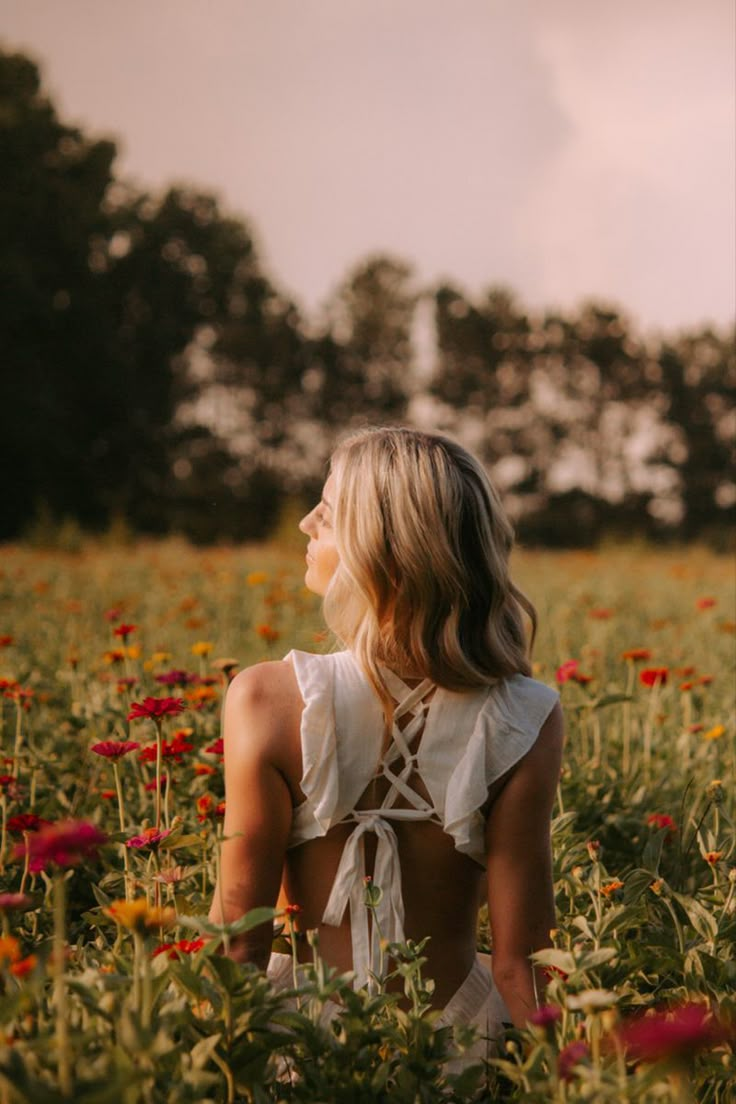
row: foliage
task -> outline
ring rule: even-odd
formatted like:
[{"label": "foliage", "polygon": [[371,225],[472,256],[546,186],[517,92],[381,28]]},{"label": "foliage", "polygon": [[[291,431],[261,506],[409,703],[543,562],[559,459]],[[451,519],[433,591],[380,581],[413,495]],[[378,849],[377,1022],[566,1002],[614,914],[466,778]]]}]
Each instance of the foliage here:
[{"label": "foliage", "polygon": [[[87,544],[65,555],[7,547],[0,575],[0,671],[2,730],[0,885],[0,1099],[22,1102],[346,1101],[699,1101],[725,1104],[736,1085],[736,1063],[728,1037],[736,1016],[736,839],[734,834],[736,739],[729,674],[735,626],[730,562],[696,549],[685,555],[619,547],[603,553],[517,554],[514,574],[541,609],[534,674],[560,688],[569,734],[553,833],[558,920],[553,949],[539,954],[551,977],[536,1023],[507,1035],[490,1063],[461,1070],[450,1060],[472,1039],[434,1028],[421,944],[391,948],[402,991],[353,992],[347,978],[329,974],[315,949],[314,967],[298,967],[293,990],[277,992],[256,968],[239,966],[217,952],[225,932],[204,920],[216,877],[222,781],[218,715],[227,680],[238,666],[283,653],[292,646],[313,650],[324,646],[314,601],[302,590],[294,557],[275,548],[200,550],[173,542],[115,549]],[[274,915],[269,910],[242,919],[229,934]],[[24,867],[24,842],[33,839],[35,874]],[[332,1024],[322,1010],[333,997],[344,1007]],[[36,832],[26,816],[63,824]],[[482,915],[478,945],[487,948],[489,935]]]}]

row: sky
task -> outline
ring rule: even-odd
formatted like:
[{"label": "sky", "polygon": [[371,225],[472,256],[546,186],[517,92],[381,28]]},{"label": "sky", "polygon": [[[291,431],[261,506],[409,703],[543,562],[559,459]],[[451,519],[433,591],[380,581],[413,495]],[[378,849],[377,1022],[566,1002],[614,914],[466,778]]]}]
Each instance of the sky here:
[{"label": "sky", "polygon": [[671,332],[704,323],[732,323],[736,300],[736,90],[733,0],[379,0],[63,0],[0,0],[0,46],[32,55],[63,121],[118,141],[117,174],[152,192],[183,182],[215,193],[227,211],[247,220],[270,279],[312,317],[353,266],[379,252],[410,261],[422,287],[446,279],[474,298],[495,284],[509,286],[530,309],[571,309],[589,297],[617,305],[643,330]]}]

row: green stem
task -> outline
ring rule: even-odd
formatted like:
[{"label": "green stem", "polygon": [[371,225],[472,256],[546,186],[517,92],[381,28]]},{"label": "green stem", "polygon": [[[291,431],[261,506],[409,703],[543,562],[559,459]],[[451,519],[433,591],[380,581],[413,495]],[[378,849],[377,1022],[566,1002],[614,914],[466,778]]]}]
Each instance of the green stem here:
[{"label": "green stem", "polygon": [[162,726],[160,722],[156,722],[156,778],[155,801],[155,826],[157,831],[160,830],[161,822],[161,785],[162,763]]},{"label": "green stem", "polygon": [[54,929],[53,952],[54,996],[56,1021],[57,1069],[60,1089],[64,1097],[70,1098],[72,1089],[71,1067],[69,1049],[68,1013],[65,968],[66,935],[65,930],[65,879],[62,871],[54,875]]}]

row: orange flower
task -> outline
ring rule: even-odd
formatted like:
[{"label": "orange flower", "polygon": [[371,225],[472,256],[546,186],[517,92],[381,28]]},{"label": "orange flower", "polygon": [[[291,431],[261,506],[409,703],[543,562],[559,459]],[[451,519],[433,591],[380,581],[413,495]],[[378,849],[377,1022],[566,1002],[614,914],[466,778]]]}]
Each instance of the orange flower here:
[{"label": "orange flower", "polygon": [[199,641],[192,645],[191,650],[192,654],[199,657],[203,657],[211,654],[214,646],[212,642],[206,641]]},{"label": "orange flower", "polygon": [[600,891],[601,895],[608,897],[624,887],[624,883],[617,879],[615,879],[610,882],[605,884],[600,887]]},{"label": "orange flower", "polygon": [[601,620],[608,620],[613,614],[613,610],[606,608],[594,608],[589,611],[589,616],[594,619]]},{"label": "orange flower", "polygon": [[697,598],[695,605],[700,610],[704,610],[712,608],[717,604],[715,598],[710,596]]},{"label": "orange flower", "polygon": [[246,577],[246,585],[253,587],[260,585],[268,581],[268,574],[263,571],[252,571]]},{"label": "orange flower", "polygon": [[718,739],[723,736],[726,730],[725,726],[722,724],[717,724],[708,731],[703,733],[703,739],[713,741]]},{"label": "orange flower", "polygon": [[21,958],[20,945],[18,940],[14,936],[9,935],[5,936],[0,936],[0,968],[7,962],[11,964],[18,962]]},{"label": "orange flower", "polygon": [[650,649],[642,647],[638,647],[623,651],[621,654],[621,659],[629,661],[644,661],[650,659],[652,654]]},{"label": "orange flower", "polygon": [[257,625],[256,630],[257,634],[265,641],[269,644],[276,642],[280,638],[281,634],[280,631],[274,628],[269,624],[264,624]]},{"label": "orange flower", "polygon": [[118,900],[111,902],[110,906],[103,909],[104,913],[109,916],[120,926],[132,931],[142,932],[159,927],[164,928],[172,927],[176,921],[176,913],[173,908],[163,907],[152,907],[144,897],[130,901]]},{"label": "orange flower", "polygon": [[719,862],[723,855],[723,851],[710,851],[703,854],[703,858],[709,865],[714,866],[718,862]]}]

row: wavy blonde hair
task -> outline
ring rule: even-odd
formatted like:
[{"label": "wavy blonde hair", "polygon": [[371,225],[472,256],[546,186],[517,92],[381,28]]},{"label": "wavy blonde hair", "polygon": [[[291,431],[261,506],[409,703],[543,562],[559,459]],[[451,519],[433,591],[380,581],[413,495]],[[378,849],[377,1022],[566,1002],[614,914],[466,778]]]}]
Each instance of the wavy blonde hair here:
[{"label": "wavy blonde hair", "polygon": [[[538,623],[534,607],[509,578],[508,561],[514,534],[497,494],[481,464],[460,445],[443,436],[394,427],[362,430],[342,441],[331,458],[331,473],[334,477],[333,525],[340,562],[324,598],[324,616],[329,627],[356,657],[381,700],[389,730],[394,706],[380,668],[387,667],[406,677],[429,678],[439,686],[456,691],[478,688],[515,673],[530,674],[529,652]],[[528,646],[523,614],[532,622]]]}]

